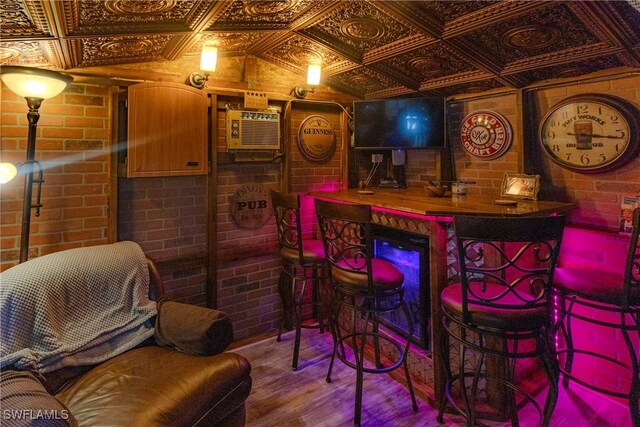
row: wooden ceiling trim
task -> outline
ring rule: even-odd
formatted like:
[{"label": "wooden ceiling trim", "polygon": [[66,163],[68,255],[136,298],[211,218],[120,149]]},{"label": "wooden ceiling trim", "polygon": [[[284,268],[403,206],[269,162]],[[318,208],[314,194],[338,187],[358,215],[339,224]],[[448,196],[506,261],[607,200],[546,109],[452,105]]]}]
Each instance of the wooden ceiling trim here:
[{"label": "wooden ceiling trim", "polygon": [[444,31],[444,25],[442,21],[418,8],[411,2],[402,1],[398,2],[390,1],[392,2],[384,2],[374,3],[374,6],[393,16],[398,16],[429,37],[436,39],[440,39]]},{"label": "wooden ceiling trim", "polygon": [[290,30],[298,32],[303,30],[313,25],[322,20],[332,12],[337,9],[342,7],[345,2],[343,1],[315,1],[310,4],[308,8],[303,11],[300,15],[291,22]]},{"label": "wooden ceiling trim", "polygon": [[417,34],[401,39],[389,44],[371,50],[365,53],[362,58],[362,62],[366,65],[381,61],[396,56],[401,55],[407,52],[421,48],[435,42],[436,40],[423,34]]},{"label": "wooden ceiling trim", "polygon": [[640,20],[638,20],[637,25],[634,29],[624,20],[619,11],[609,4],[587,4],[588,9],[592,18],[598,26],[598,29],[610,39],[630,51],[640,42]]},{"label": "wooden ceiling trim", "polygon": [[363,63],[362,53],[356,49],[337,41],[318,30],[313,28],[309,28],[304,30],[300,31],[301,34],[310,39],[322,45],[339,55],[359,64]]},{"label": "wooden ceiling trim", "polygon": [[504,68],[503,75],[507,75],[531,70],[539,68],[542,62],[546,67],[551,66],[561,65],[586,59],[591,59],[608,55],[616,55],[625,51],[620,47],[607,45],[603,42],[596,45],[584,46],[563,50],[565,51],[555,52],[537,57],[526,58],[521,60],[515,61]]},{"label": "wooden ceiling trim", "polygon": [[230,7],[232,1],[216,1],[218,2],[204,4],[206,7],[196,9],[189,15],[188,20],[192,23],[190,26],[192,32],[189,36],[176,37],[168,43],[163,52],[163,57],[169,60],[177,59],[187,54],[192,47],[200,40],[202,36],[201,32],[209,26]]},{"label": "wooden ceiling trim", "polygon": [[71,68],[77,65],[71,47],[64,38],[67,33],[67,24],[69,21],[63,3],[50,0],[42,3],[42,11],[45,18],[50,26],[52,34],[57,39],[52,45],[54,54],[60,67],[64,69]]},{"label": "wooden ceiling trim", "polygon": [[541,1],[510,1],[506,2],[499,2],[494,5],[488,6],[463,16],[445,24],[445,28],[441,38],[448,39],[460,36],[473,31],[484,28],[490,28],[498,23],[509,20],[528,14],[535,12],[539,9],[550,7],[551,2]]}]

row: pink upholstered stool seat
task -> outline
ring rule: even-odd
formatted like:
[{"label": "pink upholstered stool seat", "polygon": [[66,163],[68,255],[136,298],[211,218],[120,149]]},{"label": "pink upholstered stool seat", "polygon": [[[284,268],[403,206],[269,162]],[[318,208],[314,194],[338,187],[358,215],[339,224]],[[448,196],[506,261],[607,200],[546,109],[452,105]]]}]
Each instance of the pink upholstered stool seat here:
[{"label": "pink upholstered stool seat", "polygon": [[300,207],[300,194],[288,193],[271,190],[270,194],[274,210],[282,268],[279,283],[279,292],[283,307],[283,318],[277,336],[277,342],[281,341],[283,328],[291,326],[295,329],[295,335],[292,368],[295,372],[298,368],[298,361],[302,328],[319,328],[320,332],[324,333],[325,315],[325,302],[323,298],[323,283],[328,274],[324,248],[322,241],[303,237]]},{"label": "pink upholstered stool seat", "polygon": [[[302,249],[303,257],[306,262],[313,263],[324,262],[325,257],[323,244],[321,240],[309,239],[302,239]],[[280,252],[282,259],[293,262],[300,262],[298,248],[283,247]]]},{"label": "pink upholstered stool seat", "polygon": [[[622,273],[610,272],[593,269],[558,267],[555,272],[554,281],[554,285],[558,290],[603,302],[616,305],[621,305],[624,297],[624,276]],[[630,289],[630,304],[635,305],[640,304],[640,289]]]},{"label": "pink upholstered stool seat", "polygon": [[[527,330],[544,326],[546,319],[546,309],[543,307],[534,307],[530,309],[526,309],[522,308],[522,300],[514,296],[507,295],[500,300],[500,304],[520,307],[519,309],[491,307],[484,305],[476,305],[472,302],[478,298],[473,298],[470,292],[469,297],[469,307],[470,323],[480,324],[490,327],[503,329],[508,328],[512,330]],[[448,315],[461,318],[463,310],[462,291],[462,284],[458,283],[446,286],[441,293],[441,302],[443,309]],[[477,289],[475,293],[488,297],[504,291],[504,287],[495,285],[488,284],[486,292],[481,292]]]},{"label": "pink upholstered stool seat", "polygon": [[[395,266],[386,260],[373,258],[371,261],[372,267],[372,287],[375,289],[386,290],[396,288],[402,286],[404,279],[404,274]],[[348,266],[344,261],[338,262],[336,267],[332,267],[331,272],[332,276],[337,282],[365,290],[369,285],[368,279],[366,271],[363,267],[364,262],[361,259],[356,262]]]}]

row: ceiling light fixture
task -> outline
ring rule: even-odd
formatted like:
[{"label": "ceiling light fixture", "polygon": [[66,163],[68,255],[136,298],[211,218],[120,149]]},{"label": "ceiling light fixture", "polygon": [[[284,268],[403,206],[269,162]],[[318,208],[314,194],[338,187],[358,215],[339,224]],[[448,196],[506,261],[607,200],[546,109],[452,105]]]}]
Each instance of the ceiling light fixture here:
[{"label": "ceiling light fixture", "polygon": [[[25,177],[20,254],[20,263],[28,260],[28,249],[31,213],[32,207],[37,209],[36,215],[39,214],[40,203],[39,196],[36,204],[32,204],[33,182],[39,183],[39,189],[42,182],[42,170],[35,159],[36,137],[37,125],[40,115],[38,111],[43,100],[54,97],[63,91],[66,86],[73,81],[73,77],[55,71],[17,66],[1,66],[0,71],[0,77],[6,86],[13,92],[25,98],[27,102],[29,110],[27,117],[29,125],[28,131],[26,161],[22,164],[25,168]],[[38,168],[38,176],[34,181],[34,165]],[[4,167],[13,173],[10,167]]]},{"label": "ceiling light fixture", "polygon": [[214,42],[205,42],[202,47],[201,55],[200,70],[203,72],[194,72],[190,74],[188,84],[194,87],[200,89],[204,88],[205,84],[209,77],[210,73],[215,72],[217,64],[217,55],[218,49]]},{"label": "ceiling light fixture", "polygon": [[299,99],[304,99],[308,93],[314,93],[315,87],[319,86],[321,75],[321,64],[317,63],[311,63],[308,65],[307,78],[307,84],[309,87],[308,89],[300,85],[296,85],[292,91],[295,97]]}]

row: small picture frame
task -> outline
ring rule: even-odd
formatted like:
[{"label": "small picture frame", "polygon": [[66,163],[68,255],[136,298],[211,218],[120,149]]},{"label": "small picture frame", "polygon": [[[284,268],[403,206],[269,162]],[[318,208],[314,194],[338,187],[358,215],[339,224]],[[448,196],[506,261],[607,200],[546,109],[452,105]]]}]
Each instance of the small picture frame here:
[{"label": "small picture frame", "polygon": [[505,173],[502,185],[501,197],[524,200],[537,200],[537,196],[540,188],[540,175],[512,174]]}]

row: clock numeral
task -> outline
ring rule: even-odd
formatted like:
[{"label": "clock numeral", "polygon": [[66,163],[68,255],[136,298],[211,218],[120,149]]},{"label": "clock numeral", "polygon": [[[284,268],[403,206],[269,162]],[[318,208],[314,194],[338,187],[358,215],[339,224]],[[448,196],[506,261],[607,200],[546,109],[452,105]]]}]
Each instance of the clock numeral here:
[{"label": "clock numeral", "polygon": [[622,129],[618,129],[614,132],[616,132],[616,136],[622,139],[626,137],[626,133]]},{"label": "clock numeral", "polygon": [[599,106],[598,109],[598,115],[602,115],[602,107]]},{"label": "clock numeral", "polygon": [[618,152],[619,150],[619,145],[617,144],[615,144],[615,151]]},{"label": "clock numeral", "polygon": [[583,113],[588,113],[588,104],[578,104],[577,107],[577,112],[578,114]]},{"label": "clock numeral", "polygon": [[554,139],[555,137],[556,136],[554,131],[550,130],[549,130],[546,135],[548,139],[549,138]]},{"label": "clock numeral", "polygon": [[566,160],[568,163],[571,159],[571,157],[572,153],[566,153]]},{"label": "clock numeral", "polygon": [[587,154],[583,154],[582,156],[581,154],[580,160],[583,165],[587,165],[590,164],[590,160],[588,155]]},{"label": "clock numeral", "polygon": [[600,154],[600,162],[604,162],[608,159],[607,158],[604,154]]},{"label": "clock numeral", "polygon": [[562,115],[561,113],[563,119],[567,119],[569,116],[569,112],[565,110],[566,111],[562,111]]},{"label": "clock numeral", "polygon": [[610,118],[612,124],[618,124],[619,122],[619,117],[616,115],[612,115]]},{"label": "clock numeral", "polygon": [[560,146],[558,144],[554,144],[552,147],[552,151],[555,152],[559,152],[560,150]]}]

